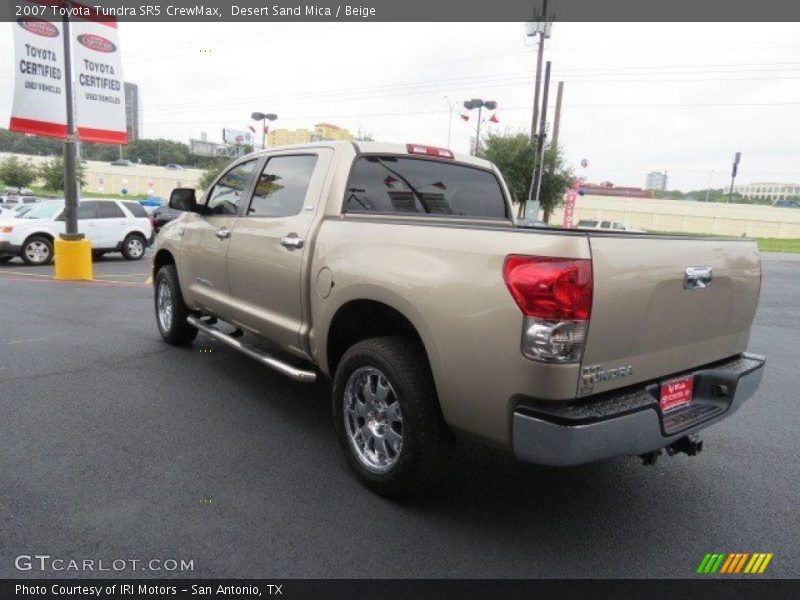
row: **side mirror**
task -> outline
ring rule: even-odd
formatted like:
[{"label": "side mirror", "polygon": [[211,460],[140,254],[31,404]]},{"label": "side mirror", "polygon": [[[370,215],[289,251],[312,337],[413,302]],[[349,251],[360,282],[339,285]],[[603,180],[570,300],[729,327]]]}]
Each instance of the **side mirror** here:
[{"label": "side mirror", "polygon": [[194,188],[176,188],[171,191],[168,206],[172,209],[187,212],[199,212]]}]

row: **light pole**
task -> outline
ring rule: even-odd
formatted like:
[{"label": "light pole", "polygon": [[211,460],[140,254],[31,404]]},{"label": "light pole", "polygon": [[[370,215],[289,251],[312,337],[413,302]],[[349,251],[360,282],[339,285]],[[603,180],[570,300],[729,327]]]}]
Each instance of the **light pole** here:
[{"label": "light pole", "polygon": [[475,156],[479,156],[480,152],[480,134],[482,114],[482,109],[485,108],[489,110],[495,110],[497,107],[497,102],[493,101],[485,101],[479,98],[473,98],[475,99],[468,100],[463,103],[464,108],[468,110],[478,109],[478,115],[476,129]]},{"label": "light pole", "polygon": [[450,148],[451,140],[452,118],[452,113],[455,103],[450,101],[449,97],[446,94],[444,97],[447,103],[448,107],[448,111],[449,115],[448,120],[447,148]]},{"label": "light pole", "polygon": [[265,149],[265,134],[266,122],[267,120],[272,121],[276,120],[279,117],[275,114],[271,113],[253,112],[250,117],[255,121],[261,122],[262,142],[262,150]]}]

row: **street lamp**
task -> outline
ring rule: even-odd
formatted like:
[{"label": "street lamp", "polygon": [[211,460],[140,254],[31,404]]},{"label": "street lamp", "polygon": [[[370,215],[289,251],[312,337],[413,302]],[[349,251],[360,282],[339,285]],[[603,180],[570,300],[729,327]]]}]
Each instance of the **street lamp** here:
[{"label": "street lamp", "polygon": [[485,101],[475,97],[474,99],[468,100],[463,103],[464,108],[468,110],[478,109],[478,115],[476,129],[475,156],[479,156],[480,150],[480,134],[482,110],[484,108],[491,110],[495,110],[497,107],[497,102],[493,101]]},{"label": "street lamp", "polygon": [[272,121],[276,120],[279,117],[273,113],[254,112],[250,115],[252,120],[261,122],[262,138],[262,150],[265,149],[265,134],[266,122],[267,120]]}]

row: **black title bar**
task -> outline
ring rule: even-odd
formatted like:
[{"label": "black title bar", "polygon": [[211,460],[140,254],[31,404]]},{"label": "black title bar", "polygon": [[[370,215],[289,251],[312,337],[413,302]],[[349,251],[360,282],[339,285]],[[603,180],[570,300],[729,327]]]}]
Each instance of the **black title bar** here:
[{"label": "black title bar", "polygon": [[[100,18],[114,18],[120,21],[158,22],[359,22],[379,21],[444,22],[530,21],[542,14],[544,0],[502,0],[491,2],[484,0],[354,0],[349,3],[327,0],[308,2],[288,0],[239,0],[229,4],[183,0],[143,3],[120,0],[85,0],[83,4],[64,0],[10,0],[0,3],[0,20],[7,21],[31,17],[55,20],[66,14],[86,16],[85,11],[90,11]],[[547,17],[558,22],[728,22],[745,21],[764,22],[800,20],[800,3],[786,0],[761,0],[755,3],[741,0],[547,0]],[[46,9],[40,14],[30,14],[42,9]],[[676,44],[681,42],[676,31]]]}]

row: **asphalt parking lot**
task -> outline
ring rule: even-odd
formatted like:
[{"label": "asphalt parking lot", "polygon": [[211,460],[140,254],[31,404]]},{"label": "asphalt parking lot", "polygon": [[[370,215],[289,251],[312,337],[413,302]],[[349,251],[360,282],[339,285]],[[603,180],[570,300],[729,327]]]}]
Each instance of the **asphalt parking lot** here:
[{"label": "asphalt parking lot", "polygon": [[[630,457],[578,468],[556,469],[520,464],[504,453],[471,443],[460,443],[451,472],[440,486],[414,501],[394,502],[373,495],[356,483],[340,454],[331,425],[328,383],[309,386],[292,382],[202,335],[192,348],[176,349],[161,342],[154,320],[147,262],[129,263],[111,254],[95,265],[96,283],[66,283],[49,280],[52,267],[30,268],[15,260],[0,269],[0,577],[42,576],[41,572],[16,570],[13,559],[20,554],[44,554],[66,559],[192,559],[193,572],[123,571],[128,576],[261,577],[691,577],[707,552],[774,552],[766,577],[797,577],[800,572],[800,521],[797,504],[800,476],[800,405],[798,401],[800,352],[800,261],[777,257],[765,259],[762,295],[749,349],[768,356],[767,371],[758,394],[734,416],[704,433],[705,451],[698,457],[667,457],[648,469]],[[61,572],[46,575],[101,576],[109,573]]]}]

